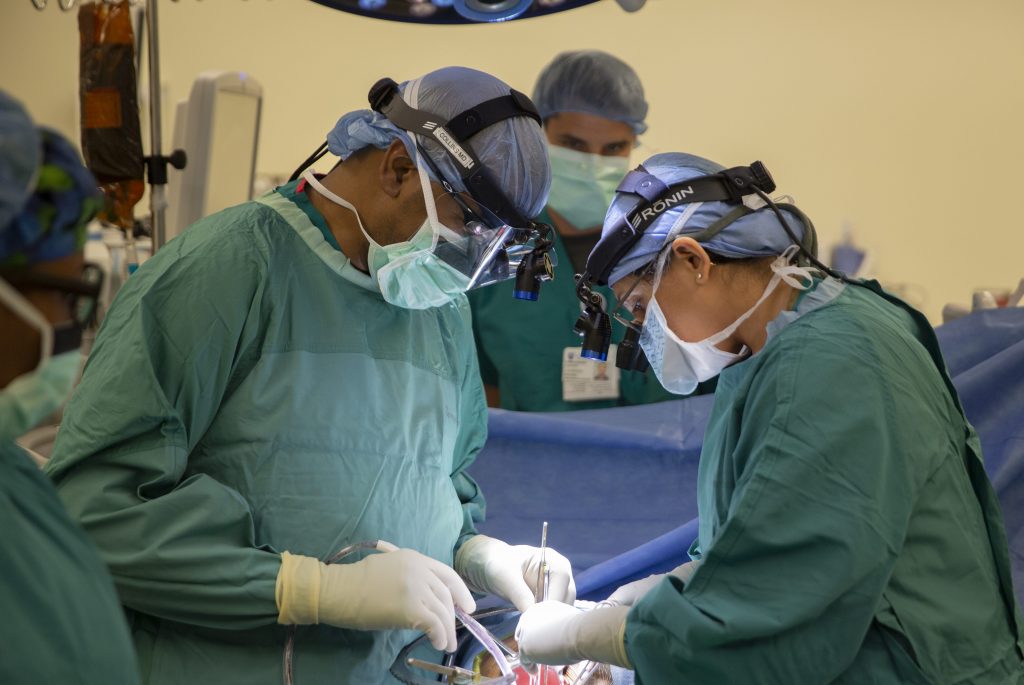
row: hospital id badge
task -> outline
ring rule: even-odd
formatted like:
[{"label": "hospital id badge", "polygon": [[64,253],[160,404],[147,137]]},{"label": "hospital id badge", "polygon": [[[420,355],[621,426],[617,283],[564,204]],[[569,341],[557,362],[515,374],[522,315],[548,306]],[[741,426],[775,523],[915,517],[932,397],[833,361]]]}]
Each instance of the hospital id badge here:
[{"label": "hospital id badge", "polygon": [[[620,390],[620,369],[611,361],[602,362],[584,358],[580,356],[581,347],[566,347],[563,352],[562,377],[563,400],[567,402],[618,399]],[[615,360],[617,345],[611,345],[608,354],[608,360]]]}]

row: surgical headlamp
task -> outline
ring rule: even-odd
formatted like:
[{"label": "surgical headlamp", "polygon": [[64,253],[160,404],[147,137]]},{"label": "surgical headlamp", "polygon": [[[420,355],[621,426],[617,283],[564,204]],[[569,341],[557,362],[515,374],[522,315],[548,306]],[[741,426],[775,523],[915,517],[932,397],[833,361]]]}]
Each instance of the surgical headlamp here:
[{"label": "surgical headlamp", "polygon": [[[483,22],[499,22],[542,17],[596,3],[600,0],[313,0],[319,4],[346,12],[377,19],[418,23],[432,25],[469,24]],[[616,0],[620,7],[628,12],[634,12],[645,6],[646,0]],[[46,0],[32,0],[38,5]]]},{"label": "surgical headlamp", "polygon": [[[514,298],[537,301],[541,283],[553,279],[552,228],[546,224],[525,218],[502,191],[484,164],[479,160],[468,140],[484,129],[509,118],[526,116],[543,125],[537,109],[526,95],[513,89],[508,94],[478,104],[448,119],[412,107],[403,99],[397,81],[383,77],[369,91],[370,106],[397,126],[411,134],[423,160],[461,207],[466,218],[468,244],[440,256],[470,275],[470,288],[508,279],[515,273]],[[461,184],[469,198],[455,192],[454,187],[423,148],[419,136],[434,140],[460,173]]]},{"label": "surgical headlamp", "polygon": [[[593,289],[597,285],[607,285],[609,275],[617,264],[664,213],[683,204],[718,201],[735,204],[737,208],[693,238],[699,241],[707,240],[740,217],[766,206],[776,214],[790,238],[815,266],[822,267],[815,257],[816,246],[813,239],[813,228],[807,220],[807,235],[804,241],[798,240],[779,208],[768,195],[776,189],[775,182],[763,163],[756,161],[749,166],[735,167],[721,172],[667,185],[641,166],[627,174],[617,189],[617,193],[635,195],[638,203],[627,211],[612,230],[606,232],[590,254],[584,272],[575,276],[577,295],[583,305],[583,312],[575,324],[574,331],[582,337],[581,357],[606,362],[611,340],[611,315],[606,310],[603,297]],[[641,324],[624,320],[626,331],[617,351],[616,365],[625,370],[644,371],[650,366],[639,344]],[[804,217],[795,207],[786,205],[786,209]]]}]

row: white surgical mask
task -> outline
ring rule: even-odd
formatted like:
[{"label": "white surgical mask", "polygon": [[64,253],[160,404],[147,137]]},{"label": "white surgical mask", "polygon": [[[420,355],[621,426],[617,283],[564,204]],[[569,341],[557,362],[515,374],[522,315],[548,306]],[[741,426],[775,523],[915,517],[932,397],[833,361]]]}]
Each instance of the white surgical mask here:
[{"label": "white surgical mask", "polygon": [[469,278],[440,259],[432,251],[436,243],[435,233],[429,215],[409,240],[381,246],[367,232],[354,205],[322,185],[309,168],[302,177],[328,200],[351,211],[355,216],[360,229],[369,244],[367,263],[370,274],[378,284],[385,300],[393,305],[408,309],[425,309],[446,304],[468,289]]},{"label": "white surgical mask", "polygon": [[718,348],[717,344],[727,340],[761,305],[774,291],[781,281],[796,289],[805,290],[811,286],[813,269],[789,264],[797,249],[792,245],[771,264],[773,275],[761,296],[756,303],[725,329],[701,341],[691,342],[680,339],[669,327],[655,294],[648,304],[640,340],[642,348],[660,383],[669,391],[676,394],[685,395],[693,393],[699,383],[715,377],[725,368],[748,355],[750,350],[745,347],[735,354]]},{"label": "white surgical mask", "polygon": [[0,440],[14,440],[38,425],[42,420],[62,407],[70,395],[78,376],[81,364],[81,355],[77,349],[52,356],[53,338],[53,327],[41,312],[8,283],[0,279],[0,302],[31,326],[41,332],[40,360],[35,369],[16,378],[0,391]]}]

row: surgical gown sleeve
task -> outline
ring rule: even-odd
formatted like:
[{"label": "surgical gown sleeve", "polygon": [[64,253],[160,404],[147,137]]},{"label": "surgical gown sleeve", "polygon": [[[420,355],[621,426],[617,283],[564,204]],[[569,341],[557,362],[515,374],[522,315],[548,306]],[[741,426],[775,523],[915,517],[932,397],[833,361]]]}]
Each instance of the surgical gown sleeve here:
[{"label": "surgical gown sleeve", "polygon": [[[496,367],[491,359],[488,351],[483,342],[484,339],[479,330],[477,315],[474,315],[472,325],[479,369],[479,374],[484,384],[498,387],[500,378]],[[474,310],[484,305],[495,294],[489,290],[503,287],[504,283],[488,287],[472,290],[467,295],[470,303]]]},{"label": "surgical gown sleeve", "polygon": [[[484,520],[486,507],[484,497],[477,483],[466,471],[473,462],[486,441],[488,413],[473,340],[467,339],[462,348],[466,350],[467,361],[461,388],[459,427],[454,453],[454,468],[452,480],[463,509],[463,525],[455,548],[455,552],[470,537],[477,534],[476,524]],[[468,305],[463,302],[466,312],[468,317]]]},{"label": "surgical gown sleeve", "polygon": [[248,223],[265,222],[269,210],[256,208],[238,220],[239,231],[203,231],[201,223],[167,246],[127,281],[107,316],[81,382],[68,407],[48,471],[72,517],[87,530],[112,573],[121,601],[130,609],[179,622],[220,629],[246,629],[276,622],[274,585],[280,562],[278,553],[255,544],[253,512],[239,493],[207,475],[189,472],[190,454],[214,419],[222,399],[244,375],[260,344],[259,311],[266,267],[265,246],[257,232],[242,229]]},{"label": "surgical gown sleeve", "polygon": [[[674,579],[658,586],[635,606],[627,619],[626,649],[643,683],[832,682],[854,662],[896,561],[919,483],[927,477],[928,464],[909,464],[908,428],[893,425],[894,402],[914,403],[915,386],[888,378],[896,369],[880,368],[870,349],[850,350],[816,334],[787,336],[743,364],[754,367],[745,401],[711,417],[704,452],[722,439],[738,446],[714,463],[703,492],[701,515],[715,516],[717,529],[703,552],[703,563],[686,586]],[[723,375],[718,392],[731,393],[727,377],[738,368]]]}]

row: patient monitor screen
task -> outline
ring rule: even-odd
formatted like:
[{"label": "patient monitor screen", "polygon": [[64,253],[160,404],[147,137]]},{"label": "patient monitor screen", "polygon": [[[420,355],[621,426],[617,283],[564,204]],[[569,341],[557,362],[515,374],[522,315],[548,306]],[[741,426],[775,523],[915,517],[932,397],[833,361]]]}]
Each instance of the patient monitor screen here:
[{"label": "patient monitor screen", "polygon": [[203,214],[207,215],[249,200],[251,195],[252,171],[254,167],[259,106],[259,98],[251,95],[222,90],[217,92],[214,105],[209,162],[207,197]]}]

